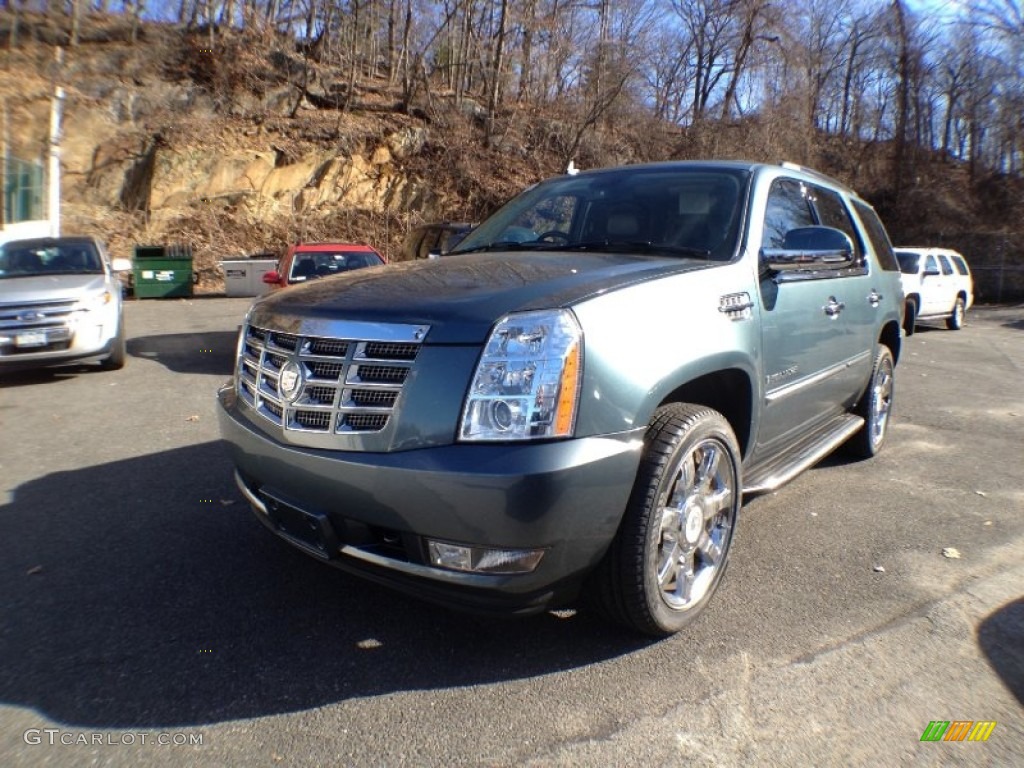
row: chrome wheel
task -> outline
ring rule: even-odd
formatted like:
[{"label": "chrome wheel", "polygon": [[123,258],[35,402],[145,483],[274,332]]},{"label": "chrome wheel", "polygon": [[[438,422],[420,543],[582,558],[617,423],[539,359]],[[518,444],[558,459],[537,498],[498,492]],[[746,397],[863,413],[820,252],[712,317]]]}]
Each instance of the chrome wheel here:
[{"label": "chrome wheel", "polygon": [[893,364],[891,355],[886,355],[879,360],[872,382],[872,390],[870,398],[870,412],[867,426],[870,431],[870,438],[873,445],[880,446],[884,438],[889,420],[893,394]]},{"label": "chrome wheel", "polygon": [[694,446],[682,457],[660,505],[660,526],[657,557],[657,579],[663,600],[674,610],[687,610],[707,596],[724,561],[724,556],[733,530],[735,511],[736,477],[729,460],[722,458],[726,448],[715,439],[706,439]]},{"label": "chrome wheel", "polygon": [[615,538],[591,579],[585,594],[589,602],[607,616],[648,635],[663,636],[677,632],[697,618],[709,603],[724,574],[732,544],[742,498],[740,449],[729,422],[719,412],[700,405],[677,403],[659,407],[647,430],[645,446],[631,496]]},{"label": "chrome wheel", "polygon": [[872,374],[865,391],[853,412],[864,420],[863,426],[851,439],[847,445],[847,452],[860,458],[870,458],[877,454],[884,442],[891,417],[894,400],[894,359],[891,351],[887,346],[881,345],[878,350],[872,370]]}]

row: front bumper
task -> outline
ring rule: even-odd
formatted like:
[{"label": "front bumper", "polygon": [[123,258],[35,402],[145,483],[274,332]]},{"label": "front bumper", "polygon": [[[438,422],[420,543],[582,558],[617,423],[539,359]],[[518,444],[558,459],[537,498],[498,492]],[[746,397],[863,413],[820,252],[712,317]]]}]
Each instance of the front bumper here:
[{"label": "front bumper", "polygon": [[[249,419],[247,406],[238,402],[229,384],[218,392],[220,426],[237,469],[236,480],[261,521],[284,539],[328,563],[435,602],[482,612],[529,613],[572,597],[584,576],[598,562],[616,532],[634,481],[642,446],[643,430],[574,440],[518,445],[453,445],[387,453],[328,451],[284,445],[270,438]],[[455,543],[496,548],[543,548],[546,552],[535,570],[522,574],[491,574],[454,571],[428,565],[427,538]]]},{"label": "front bumper", "polygon": [[[117,312],[103,312],[84,313],[74,320],[61,325],[37,329],[11,329],[0,331],[0,369],[7,370],[34,368],[64,365],[109,355],[117,336],[120,317]],[[31,347],[19,347],[16,338],[34,331],[42,335],[39,345]]]}]

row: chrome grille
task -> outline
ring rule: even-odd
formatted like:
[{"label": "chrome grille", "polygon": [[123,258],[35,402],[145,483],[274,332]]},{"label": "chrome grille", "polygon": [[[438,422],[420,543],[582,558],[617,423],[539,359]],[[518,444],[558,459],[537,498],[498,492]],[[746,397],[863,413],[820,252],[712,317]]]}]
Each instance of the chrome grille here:
[{"label": "chrome grille", "polygon": [[355,406],[378,407],[392,407],[397,397],[397,392],[393,392],[378,390],[355,389],[351,390],[346,390],[349,394],[346,402],[350,403]]},{"label": "chrome grille", "polygon": [[[237,372],[237,390],[239,397],[263,417],[286,430],[327,434],[372,433],[384,430],[398,404],[401,393],[421,346],[417,343],[341,338],[330,336],[287,333],[263,327],[246,326],[240,349]],[[294,391],[288,391],[288,374],[300,371],[299,383]],[[381,327],[383,338],[388,338],[387,327]]]},{"label": "chrome grille", "polygon": [[418,351],[419,345],[415,344],[376,342],[371,342],[366,344],[364,351],[364,355],[368,358],[381,359],[410,360],[414,359]]},{"label": "chrome grille", "polygon": [[73,335],[71,320],[76,302],[72,300],[21,302],[0,304],[0,356],[25,352],[55,351],[69,348]]},{"label": "chrome grille", "polygon": [[316,338],[311,341],[310,346],[310,353],[318,355],[346,356],[349,342],[340,340]]},{"label": "chrome grille", "polygon": [[345,417],[345,427],[350,431],[378,431],[382,429],[386,426],[388,419],[388,415],[366,414],[347,414]]},{"label": "chrome grille", "polygon": [[309,366],[311,378],[335,381],[339,379],[344,366],[340,363],[317,361],[312,361]]},{"label": "chrome grille", "polygon": [[290,334],[280,333],[270,333],[270,345],[292,351],[296,349],[298,342],[298,337]]},{"label": "chrome grille", "polygon": [[327,431],[330,427],[332,416],[329,411],[302,410],[294,410],[293,415],[294,423],[298,425],[298,428],[307,429],[315,431]]},{"label": "chrome grille", "polygon": [[408,368],[395,366],[371,365],[353,365],[346,380],[350,383],[384,383],[399,384],[403,383],[408,373]]}]

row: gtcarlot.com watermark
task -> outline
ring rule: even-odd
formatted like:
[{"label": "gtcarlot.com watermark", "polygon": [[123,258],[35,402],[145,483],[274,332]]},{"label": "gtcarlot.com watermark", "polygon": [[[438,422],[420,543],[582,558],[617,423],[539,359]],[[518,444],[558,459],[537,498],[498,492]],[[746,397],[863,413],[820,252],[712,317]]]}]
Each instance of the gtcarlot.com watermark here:
[{"label": "gtcarlot.com watermark", "polygon": [[116,732],[112,731],[96,732],[89,732],[47,728],[43,729],[32,729],[24,730],[23,739],[27,745],[71,746],[203,746],[203,732],[156,732],[130,731]]}]

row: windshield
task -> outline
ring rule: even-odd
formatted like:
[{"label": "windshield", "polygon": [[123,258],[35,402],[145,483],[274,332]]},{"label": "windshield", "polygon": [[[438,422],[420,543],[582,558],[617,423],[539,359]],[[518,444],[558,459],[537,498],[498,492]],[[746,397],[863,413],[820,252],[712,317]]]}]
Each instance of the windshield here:
[{"label": "windshield", "polygon": [[300,282],[310,278],[324,277],[355,269],[381,265],[384,261],[376,253],[367,251],[338,251],[334,252],[318,251],[296,251],[288,279],[292,282]]},{"label": "windshield", "polygon": [[737,252],[739,227],[749,173],[743,169],[669,166],[663,167],[637,166],[557,178],[535,185],[509,202],[470,233],[452,250],[452,254],[493,250],[589,250],[607,252],[630,252],[729,261]]},{"label": "windshield", "polygon": [[920,258],[920,254],[908,251],[896,251],[895,253],[902,273],[907,274],[916,274],[918,271]]},{"label": "windshield", "polygon": [[82,274],[103,273],[102,261],[94,245],[88,242],[63,243],[50,241],[46,242],[13,241],[0,246],[0,279],[59,274]]}]

